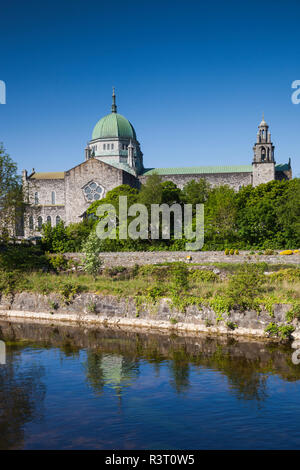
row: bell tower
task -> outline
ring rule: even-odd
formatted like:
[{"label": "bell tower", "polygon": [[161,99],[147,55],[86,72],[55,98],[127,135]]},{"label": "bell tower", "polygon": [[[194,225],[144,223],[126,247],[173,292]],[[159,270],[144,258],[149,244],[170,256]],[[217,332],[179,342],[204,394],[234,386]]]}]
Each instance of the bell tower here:
[{"label": "bell tower", "polygon": [[253,176],[253,187],[263,183],[266,183],[275,179],[275,169],[274,150],[274,146],[271,140],[271,135],[269,131],[269,125],[265,122],[264,116],[258,128],[257,139],[255,144],[253,148],[254,154],[253,162],[252,164],[253,168],[252,172]]}]

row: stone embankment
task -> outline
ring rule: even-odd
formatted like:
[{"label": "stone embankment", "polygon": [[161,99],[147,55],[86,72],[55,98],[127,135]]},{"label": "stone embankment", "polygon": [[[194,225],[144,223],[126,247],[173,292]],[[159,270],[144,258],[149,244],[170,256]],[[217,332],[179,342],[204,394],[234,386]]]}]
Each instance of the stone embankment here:
[{"label": "stone embankment", "polygon": [[[251,255],[249,251],[242,251],[237,255],[227,255],[222,251],[181,252],[163,251],[155,251],[151,252],[105,252],[100,254],[104,267],[110,267],[121,266],[130,267],[136,264],[141,265],[183,261],[193,263],[238,263],[249,262],[254,263],[261,262],[265,262],[269,264],[300,264],[300,254],[294,254],[289,256],[277,254],[271,255]],[[80,261],[82,255],[79,253],[69,253],[64,256]]]},{"label": "stone embankment", "polygon": [[[145,329],[167,330],[197,334],[203,332],[214,335],[223,334],[238,336],[261,337],[266,337],[265,329],[271,321],[279,326],[287,324],[286,314],[292,305],[282,304],[275,305],[273,315],[264,310],[259,314],[255,311],[237,312],[231,312],[229,316],[225,313],[221,316],[208,307],[204,306],[200,308],[194,305],[187,307],[186,311],[182,312],[173,308],[169,299],[162,299],[156,304],[147,304],[141,305],[132,298],[120,298],[116,296],[106,296],[89,293],[78,294],[73,299],[66,301],[58,294],[44,295],[25,292],[16,294],[12,297],[2,297],[0,303],[0,319],[9,319],[10,317],[43,320],[48,320],[52,323],[64,321],[85,324],[124,327],[131,327]],[[295,319],[293,323],[295,330],[293,334],[294,339],[300,339],[300,323]]]}]

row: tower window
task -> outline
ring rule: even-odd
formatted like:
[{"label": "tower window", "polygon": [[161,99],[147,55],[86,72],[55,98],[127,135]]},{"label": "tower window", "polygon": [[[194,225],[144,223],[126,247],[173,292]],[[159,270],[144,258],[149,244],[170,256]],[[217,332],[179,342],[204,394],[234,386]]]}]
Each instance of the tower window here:
[{"label": "tower window", "polygon": [[111,149],[110,148],[110,144],[107,144],[107,150]]},{"label": "tower window", "polygon": [[35,192],[34,199],[34,204],[37,205],[39,204],[39,199],[38,192]]},{"label": "tower window", "polygon": [[60,223],[61,219],[59,215],[57,215],[56,218],[56,225],[58,225]]},{"label": "tower window", "polygon": [[42,217],[40,215],[38,218],[38,230],[41,230],[42,229],[43,221]]},{"label": "tower window", "polygon": [[103,150],[106,150],[106,144],[103,144]]},{"label": "tower window", "polygon": [[47,225],[48,223],[51,227],[51,216],[47,216]]},{"label": "tower window", "polygon": [[30,216],[29,219],[29,229],[32,230],[33,230],[33,216]]},{"label": "tower window", "polygon": [[52,191],[51,196],[51,202],[54,206],[56,203],[56,195],[54,191]]},{"label": "tower window", "polygon": [[113,151],[114,147],[114,144],[111,144],[111,148]]}]

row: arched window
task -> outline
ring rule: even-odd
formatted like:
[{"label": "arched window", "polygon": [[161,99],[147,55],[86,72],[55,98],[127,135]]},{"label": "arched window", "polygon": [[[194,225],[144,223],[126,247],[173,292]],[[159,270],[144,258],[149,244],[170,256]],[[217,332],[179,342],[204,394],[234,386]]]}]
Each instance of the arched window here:
[{"label": "arched window", "polygon": [[261,150],[261,161],[265,161],[266,157],[266,151],[264,147],[262,147]]},{"label": "arched window", "polygon": [[46,218],[47,224],[51,225],[51,216],[47,216],[47,220]]},{"label": "arched window", "polygon": [[51,202],[54,206],[56,203],[56,195],[54,191],[52,191],[51,196]]},{"label": "arched window", "polygon": [[35,206],[36,205],[40,204],[39,203],[39,199],[38,192],[35,192],[34,199]]},{"label": "arched window", "polygon": [[40,215],[38,218],[38,230],[41,230],[42,229],[43,221],[42,217]]},{"label": "arched window", "polygon": [[59,215],[57,215],[56,218],[56,225],[58,225],[61,219]]},{"label": "arched window", "polygon": [[33,220],[33,216],[30,216],[29,219],[29,229],[32,230],[33,230],[33,226],[34,222]]}]

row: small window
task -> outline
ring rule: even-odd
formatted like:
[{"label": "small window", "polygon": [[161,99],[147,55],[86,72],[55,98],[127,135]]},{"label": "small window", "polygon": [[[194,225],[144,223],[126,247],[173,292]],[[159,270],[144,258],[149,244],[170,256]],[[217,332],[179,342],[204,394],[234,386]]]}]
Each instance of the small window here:
[{"label": "small window", "polygon": [[103,150],[106,150],[106,144],[103,144]]},{"label": "small window", "polygon": [[33,216],[30,216],[29,219],[29,229],[32,230],[33,230],[34,221],[33,220]]},{"label": "small window", "polygon": [[41,230],[42,229],[43,221],[42,217],[40,215],[38,218],[38,230]]},{"label": "small window", "polygon": [[51,202],[54,206],[56,203],[56,195],[54,191],[52,191],[51,196]]},{"label": "small window", "polygon": [[114,147],[114,144],[111,144],[111,148],[113,151]]},{"label": "small window", "polygon": [[110,144],[107,144],[107,150],[111,149],[110,148]]},{"label": "small window", "polygon": [[56,218],[56,225],[58,225],[60,223],[61,219],[59,215],[57,215]]},{"label": "small window", "polygon": [[47,216],[47,220],[46,218],[47,222],[47,225],[48,223],[51,227],[51,216]]},{"label": "small window", "polygon": [[35,192],[34,199],[35,206],[36,205],[40,204],[39,203],[39,199],[38,192]]}]

